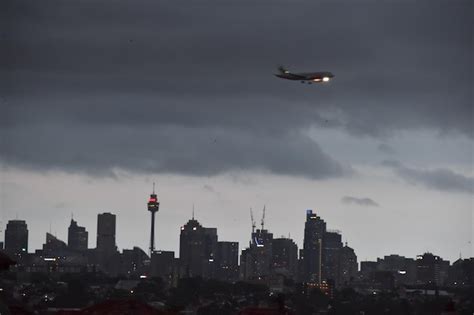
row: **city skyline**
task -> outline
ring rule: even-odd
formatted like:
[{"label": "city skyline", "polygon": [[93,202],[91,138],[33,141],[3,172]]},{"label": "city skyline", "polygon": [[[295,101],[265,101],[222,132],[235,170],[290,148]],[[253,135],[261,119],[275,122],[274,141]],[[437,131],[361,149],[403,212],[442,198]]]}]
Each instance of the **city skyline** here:
[{"label": "city skyline", "polygon": [[[29,221],[32,248],[39,247],[50,224],[60,239],[65,239],[71,213],[90,232],[89,241],[95,239],[95,214],[103,211],[117,214],[117,243],[120,248],[149,247],[150,214],[146,209],[146,197],[156,181],[161,210],[156,214],[156,247],[177,251],[178,229],[190,216],[195,203],[196,218],[207,226],[217,226],[222,238],[246,243],[251,226],[247,209],[267,207],[267,225],[275,236],[291,234],[301,249],[303,237],[304,211],[311,208],[345,236],[361,259],[371,259],[395,252],[411,257],[428,250],[450,260],[474,256],[473,244],[474,142],[472,89],[473,83],[472,0],[432,0],[385,2],[260,0],[257,5],[251,1],[204,1],[183,6],[176,2],[122,1],[111,6],[107,0],[85,0],[68,7],[56,0],[43,2],[10,0],[0,16],[7,30],[0,35],[4,68],[0,81],[0,221],[18,217]],[[307,85],[274,77],[280,64],[295,72],[329,71],[335,75],[329,82]]]},{"label": "city skyline", "polygon": [[[301,309],[297,313],[312,314],[311,308],[313,303],[317,306],[323,301],[322,310],[335,303],[336,308],[348,308],[347,298],[339,305],[337,301],[349,293],[362,297],[352,308],[366,308],[360,302],[379,305],[388,294],[391,307],[399,308],[398,303],[418,307],[421,298],[424,302],[419,307],[426,309],[426,301],[434,301],[466,309],[473,306],[469,300],[460,299],[453,303],[452,299],[469,295],[472,286],[474,257],[461,259],[451,262],[435,254],[427,252],[411,257],[395,254],[385,255],[371,261],[359,261],[355,249],[342,242],[342,232],[327,229],[328,222],[311,210],[305,210],[304,245],[300,250],[292,238],[276,237],[265,227],[266,209],[264,205],[259,227],[251,209],[251,236],[248,246],[240,247],[238,242],[219,239],[218,228],[203,225],[192,216],[180,229],[179,258],[176,252],[167,250],[155,250],[148,256],[142,248],[136,247],[119,251],[116,245],[116,215],[108,212],[97,213],[97,237],[96,247],[87,249],[84,242],[89,234],[71,218],[67,244],[47,231],[45,244],[33,253],[27,253],[28,228],[24,220],[10,220],[7,227],[5,248],[1,250],[2,270],[6,276],[2,283],[2,290],[12,284],[16,287],[39,288],[44,287],[48,290],[24,290],[19,296],[27,307],[34,309],[59,306],[65,309],[77,303],[76,299],[81,298],[88,310],[100,307],[90,305],[106,299],[110,302],[108,309],[117,303],[123,305],[123,300],[145,302],[156,298],[153,294],[164,294],[167,308],[183,307],[192,296],[197,297],[202,294],[209,299],[223,299],[227,292],[240,301],[234,308],[241,309],[248,305],[260,305],[255,309],[274,309],[271,304],[262,306],[253,300],[262,298],[270,301],[276,296],[286,304],[285,300],[300,301],[287,307]],[[73,299],[63,304],[57,303],[63,298],[59,291],[72,291],[73,283],[77,283],[89,289],[73,295]],[[153,192],[148,200],[148,208],[159,205],[157,195]],[[184,301],[174,304],[172,294],[176,293]],[[220,303],[219,310],[233,308],[225,303]],[[44,279],[37,282],[29,279]],[[148,302],[151,310],[153,303]],[[153,224],[150,231],[153,236]]]},{"label": "city skyline", "polygon": [[[149,247],[145,247],[140,244],[134,244],[131,246],[120,246],[116,241],[119,235],[116,231],[116,226],[117,222],[115,213],[106,211],[102,213],[97,213],[96,229],[88,229],[88,227],[80,224],[77,219],[75,220],[72,213],[69,223],[70,225],[65,238],[59,237],[56,231],[50,230],[42,233],[46,236],[46,242],[49,235],[53,235],[59,240],[68,244],[72,248],[77,247],[76,242],[73,240],[71,245],[71,236],[70,231],[71,227],[75,227],[75,230],[79,229],[80,233],[85,233],[85,239],[87,242],[87,248],[81,247],[81,250],[87,249],[100,248],[99,243],[108,244],[109,250],[117,250],[120,252],[124,250],[128,250],[137,246],[146,252],[147,252],[150,257]],[[255,227],[258,226],[257,232],[263,228],[264,223],[266,206],[264,204],[262,213],[260,213],[254,209],[250,208],[250,210],[253,214],[252,219],[255,221],[249,223],[250,229],[248,235],[248,243],[242,242],[239,240],[219,239],[219,242],[231,242],[236,241],[240,250],[239,255],[247,246],[249,244],[253,243]],[[334,233],[338,234],[342,238],[338,241],[347,245],[347,238],[341,230],[331,228],[331,224],[327,227],[328,224],[320,214],[312,209],[303,210],[308,223],[309,218],[317,218],[318,220],[322,220],[324,227],[320,228],[323,230],[318,230],[317,234],[321,239],[323,232]],[[282,238],[283,239],[288,239],[294,241],[297,246],[298,250],[303,250],[304,246],[304,239],[300,240],[292,238],[290,231],[287,235],[274,233],[274,231],[267,226],[266,231],[273,234],[272,239]],[[211,226],[195,217],[195,208],[193,203],[192,208],[191,216],[187,219],[186,223],[181,224],[178,230],[182,232],[184,226],[195,220],[200,224],[207,226]],[[408,255],[390,250],[383,255],[364,259],[360,259],[360,261],[374,261],[379,258],[394,254],[409,257],[411,256]],[[173,251],[177,257],[182,258],[179,254],[181,249],[178,242],[177,247],[171,248],[156,248],[155,251]],[[113,226],[109,226],[105,227],[104,224],[98,222],[105,222],[102,218],[105,216],[113,216]],[[36,249],[41,249],[41,246],[35,247],[30,246],[31,239],[29,238],[27,233],[28,244],[27,248],[27,252],[34,253]],[[157,195],[154,188],[150,198],[154,198],[154,202],[160,202],[161,199]],[[16,218],[14,219],[9,219],[8,222],[25,222],[28,227],[28,221],[21,218]],[[425,250],[421,251],[411,257],[416,257],[423,253],[431,253],[437,255],[440,253]],[[110,231],[105,233],[107,240],[104,241],[104,236],[98,237],[96,232],[100,230],[105,231]],[[461,251],[459,256],[452,259],[447,259],[451,262],[453,262],[459,258],[468,258],[472,256],[466,256],[462,257]],[[40,239],[36,239],[35,243],[46,244]],[[95,238],[88,238],[88,235],[95,235]],[[210,228],[219,231],[219,227]],[[262,218],[257,217],[259,214],[263,214]],[[146,199],[148,205],[151,199]],[[448,258],[441,255],[438,256],[445,258]],[[113,237],[113,240],[110,240],[109,237]],[[294,233],[293,235],[298,235],[298,233]],[[357,248],[354,248],[356,252],[357,254]],[[98,226],[102,224],[102,228]],[[109,230],[113,227],[113,231]],[[150,235],[150,231],[148,231],[148,235]],[[253,224],[258,223],[256,226]],[[134,240],[128,240],[132,242]],[[306,227],[304,229],[305,232]],[[217,238],[218,233],[216,235]]]}]

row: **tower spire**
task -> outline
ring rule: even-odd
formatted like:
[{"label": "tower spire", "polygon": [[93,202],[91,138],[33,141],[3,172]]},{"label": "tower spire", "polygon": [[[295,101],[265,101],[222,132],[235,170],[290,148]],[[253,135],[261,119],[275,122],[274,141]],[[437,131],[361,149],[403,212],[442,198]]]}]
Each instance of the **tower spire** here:
[{"label": "tower spire", "polygon": [[148,209],[151,213],[151,222],[150,243],[150,259],[155,249],[154,235],[155,231],[154,232],[155,226],[155,213],[158,212],[159,208],[159,204],[157,196],[155,193],[155,184],[153,181],[153,191],[147,203]]}]

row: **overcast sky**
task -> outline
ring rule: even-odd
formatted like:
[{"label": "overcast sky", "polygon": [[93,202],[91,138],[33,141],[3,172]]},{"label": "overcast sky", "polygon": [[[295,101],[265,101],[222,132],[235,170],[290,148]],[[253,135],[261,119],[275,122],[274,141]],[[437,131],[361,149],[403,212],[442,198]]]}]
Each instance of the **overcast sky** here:
[{"label": "overcast sky", "polygon": [[[451,260],[472,255],[474,174],[473,167],[473,1],[291,1],[287,0],[231,1],[139,1],[83,0],[71,2],[8,0],[0,11],[1,31],[0,124],[0,218],[3,229],[9,218],[26,219],[30,232],[30,251],[41,246],[49,228],[65,241],[71,215],[89,230],[89,246],[95,246],[97,212],[117,213],[117,244],[119,248],[148,247],[149,217],[145,203],[155,180],[161,204],[157,219],[157,242],[159,249],[178,250],[179,228],[190,218],[193,202],[198,220],[207,227],[217,227],[220,240],[239,240],[241,249],[248,244],[250,229],[249,207],[260,217],[263,206],[267,206],[266,227],[277,236],[290,234],[301,247],[306,209],[313,209],[325,219],[329,228],[339,229],[361,260],[397,253],[411,257],[429,251]],[[273,75],[280,64],[294,71],[332,71],[336,78],[327,84],[307,84],[279,79]]]}]

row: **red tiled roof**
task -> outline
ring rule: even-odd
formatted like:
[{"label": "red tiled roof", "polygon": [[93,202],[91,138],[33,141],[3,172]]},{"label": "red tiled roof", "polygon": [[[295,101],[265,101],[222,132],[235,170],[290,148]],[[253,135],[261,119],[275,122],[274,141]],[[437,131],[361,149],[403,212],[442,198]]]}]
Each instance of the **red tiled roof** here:
[{"label": "red tiled roof", "polygon": [[249,307],[242,310],[237,314],[242,315],[283,315],[292,314],[286,310],[281,311],[277,309],[271,308],[265,308]]},{"label": "red tiled roof", "polygon": [[79,314],[88,315],[97,315],[101,314],[116,315],[131,315],[135,314],[154,315],[159,315],[164,314],[145,303],[140,301],[134,300],[110,300],[86,308],[82,310]]},{"label": "red tiled roof", "polygon": [[12,305],[14,306],[10,306],[9,309],[10,313],[14,315],[32,315],[33,313],[26,310],[20,306],[18,305]]}]

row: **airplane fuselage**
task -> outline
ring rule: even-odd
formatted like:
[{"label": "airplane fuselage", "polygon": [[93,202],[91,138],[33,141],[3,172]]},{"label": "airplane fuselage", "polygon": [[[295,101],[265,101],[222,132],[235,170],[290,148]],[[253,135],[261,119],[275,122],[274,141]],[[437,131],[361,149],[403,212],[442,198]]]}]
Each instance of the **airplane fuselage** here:
[{"label": "airplane fuselage", "polygon": [[283,79],[299,81],[305,82],[327,82],[335,76],[330,72],[324,71],[325,72],[303,73],[292,73],[288,71],[284,71],[284,72],[274,75],[276,76]]}]

